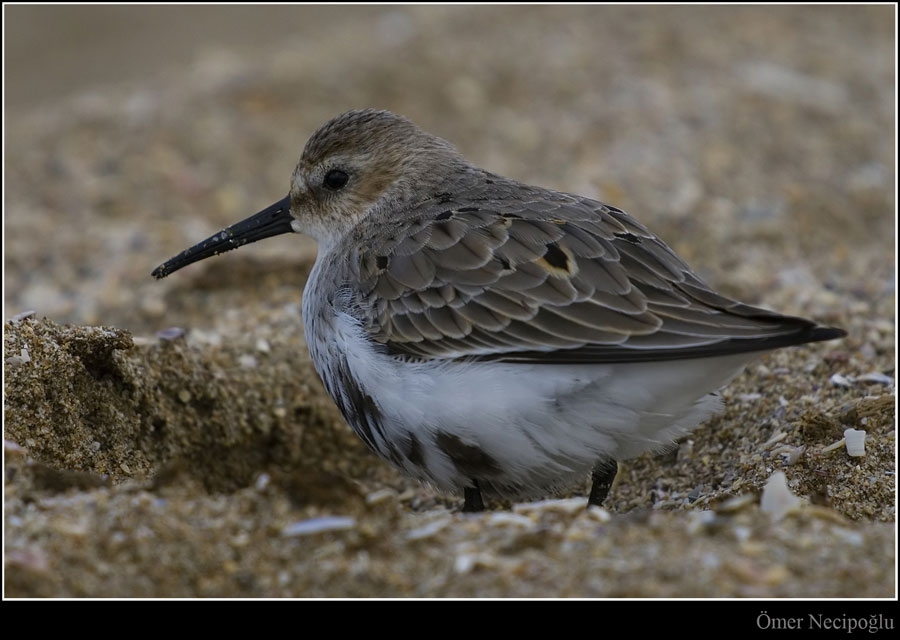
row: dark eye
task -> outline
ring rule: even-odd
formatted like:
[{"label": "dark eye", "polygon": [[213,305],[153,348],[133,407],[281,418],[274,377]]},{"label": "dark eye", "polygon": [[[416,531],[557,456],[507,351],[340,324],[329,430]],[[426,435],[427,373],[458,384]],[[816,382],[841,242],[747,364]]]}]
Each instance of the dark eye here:
[{"label": "dark eye", "polygon": [[327,188],[333,190],[338,190],[344,187],[350,178],[347,173],[339,169],[332,169],[324,176],[323,185]]}]

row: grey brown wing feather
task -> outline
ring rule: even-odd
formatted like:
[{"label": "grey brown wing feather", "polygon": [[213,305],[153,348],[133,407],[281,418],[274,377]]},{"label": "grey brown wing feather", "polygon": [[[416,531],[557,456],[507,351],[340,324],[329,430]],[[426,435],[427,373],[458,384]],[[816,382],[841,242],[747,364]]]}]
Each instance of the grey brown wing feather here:
[{"label": "grey brown wing feather", "polygon": [[423,358],[470,358],[513,361],[585,363],[672,359],[761,350],[837,337],[844,332],[739,303],[713,292],[662,242],[624,212],[600,203],[555,192],[541,192],[538,197],[460,206],[447,201],[417,208],[399,228],[388,229],[361,251],[357,265],[358,303],[366,330],[391,353]]}]

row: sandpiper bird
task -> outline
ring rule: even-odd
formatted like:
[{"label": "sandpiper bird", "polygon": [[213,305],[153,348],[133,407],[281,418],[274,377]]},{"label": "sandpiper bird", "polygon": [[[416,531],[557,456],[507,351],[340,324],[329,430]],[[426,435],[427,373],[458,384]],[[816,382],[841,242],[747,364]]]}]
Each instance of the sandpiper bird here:
[{"label": "sandpiper bird", "polygon": [[195,261],[288,231],[307,234],[318,241],[318,255],[303,293],[302,308],[306,338],[315,368],[344,417],[369,448],[410,475],[446,491],[464,492],[464,511],[483,511],[482,493],[514,498],[542,496],[593,475],[589,504],[600,505],[609,490],[620,460],[667,446],[711,415],[721,405],[716,393],[750,361],[770,349],[843,337],[845,331],[746,305],[714,292],[664,243],[623,210],[588,198],[527,185],[474,167],[447,142],[388,111],[362,110],[345,113],[324,124],[309,140],[292,175],[289,195],[253,216],[231,226],[164,263],[152,273],[159,279]]}]

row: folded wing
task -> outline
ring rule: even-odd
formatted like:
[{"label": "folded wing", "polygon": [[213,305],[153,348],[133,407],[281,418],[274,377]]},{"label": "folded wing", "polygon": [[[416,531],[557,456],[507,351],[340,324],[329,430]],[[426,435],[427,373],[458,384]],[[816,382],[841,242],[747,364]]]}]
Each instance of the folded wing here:
[{"label": "folded wing", "polygon": [[593,363],[676,359],[761,350],[839,337],[843,331],[742,304],[713,292],[659,239],[621,210],[584,198],[543,190],[538,197],[460,205],[448,197],[422,206],[396,227],[387,228],[358,255],[359,302],[367,331],[391,353],[418,358],[459,358],[546,363]]}]

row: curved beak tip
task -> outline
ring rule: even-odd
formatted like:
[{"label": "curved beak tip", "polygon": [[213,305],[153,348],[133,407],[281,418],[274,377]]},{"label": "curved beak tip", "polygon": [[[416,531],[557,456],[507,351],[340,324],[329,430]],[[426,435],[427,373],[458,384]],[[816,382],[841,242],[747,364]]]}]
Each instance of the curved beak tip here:
[{"label": "curved beak tip", "polygon": [[188,265],[201,260],[239,247],[256,241],[294,231],[292,224],[294,218],[290,212],[290,195],[244,220],[232,225],[182,252],[154,269],[150,276],[160,279]]}]

